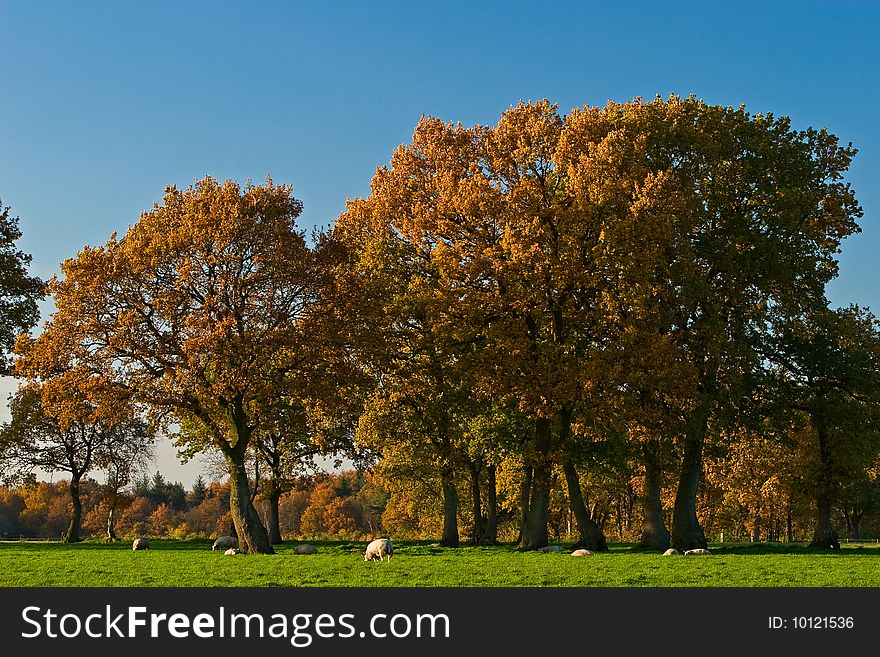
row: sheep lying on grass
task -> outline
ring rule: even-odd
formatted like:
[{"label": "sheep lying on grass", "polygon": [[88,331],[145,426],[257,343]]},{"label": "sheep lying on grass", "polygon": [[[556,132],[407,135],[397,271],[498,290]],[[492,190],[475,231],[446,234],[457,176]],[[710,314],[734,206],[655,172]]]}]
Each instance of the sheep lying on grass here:
[{"label": "sheep lying on grass", "polygon": [[550,545],[540,548],[539,547],[539,551],[543,553],[552,553],[561,552],[565,549],[561,546],[555,545]]},{"label": "sheep lying on grass", "polygon": [[310,555],[308,554],[316,554],[318,550],[314,545],[308,544],[300,544],[294,547],[294,554]]},{"label": "sheep lying on grass", "polygon": [[663,554],[663,556],[675,556],[680,554],[679,551],[673,548],[668,548]]},{"label": "sheep lying on grass", "polygon": [[385,538],[381,538],[372,541],[366,548],[364,559],[366,561],[378,560],[382,561],[383,557],[387,556],[389,563],[393,552],[393,545],[390,539]]},{"label": "sheep lying on grass", "polygon": [[586,549],[577,549],[577,550],[572,551],[571,556],[590,556],[594,553]]},{"label": "sheep lying on grass", "polygon": [[686,550],[684,553],[685,556],[704,555],[710,555],[710,550],[701,548],[696,549]]},{"label": "sheep lying on grass", "polygon": [[229,556],[234,556],[238,554],[239,554],[239,552],[237,548],[228,548],[224,553],[224,555]]},{"label": "sheep lying on grass", "polygon": [[226,535],[228,536],[221,536],[216,539],[212,546],[212,551],[223,550],[230,548],[238,548],[238,539],[235,537]]},{"label": "sheep lying on grass", "polygon": [[133,541],[132,548],[133,551],[145,550],[149,550],[150,545],[150,541],[146,538],[138,538]]}]

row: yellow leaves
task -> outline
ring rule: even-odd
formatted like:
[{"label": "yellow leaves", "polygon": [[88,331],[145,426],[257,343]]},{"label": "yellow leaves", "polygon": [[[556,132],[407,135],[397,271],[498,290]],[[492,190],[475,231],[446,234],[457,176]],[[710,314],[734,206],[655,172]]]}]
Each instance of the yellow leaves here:
[{"label": "yellow leaves", "polygon": [[[214,439],[235,443],[221,427],[231,427],[230,408],[238,415],[236,428],[255,423],[264,403],[288,383],[288,364],[301,358],[298,337],[316,296],[318,283],[313,258],[294,222],[302,207],[287,185],[220,182],[208,177],[183,190],[168,186],[161,201],[145,212],[120,240],[114,234],[103,247],[87,247],[62,266],[64,278],[51,282],[57,312],[34,346],[24,343],[19,374],[52,378],[51,388],[60,391],[47,399],[57,405],[65,418],[86,410],[76,406],[76,396],[85,403],[98,398],[97,381],[106,380],[154,409],[157,414],[197,417],[213,428]],[[67,388],[77,393],[70,400],[59,394]],[[80,370],[86,378],[70,380]],[[92,410],[103,413],[104,403]]]}]

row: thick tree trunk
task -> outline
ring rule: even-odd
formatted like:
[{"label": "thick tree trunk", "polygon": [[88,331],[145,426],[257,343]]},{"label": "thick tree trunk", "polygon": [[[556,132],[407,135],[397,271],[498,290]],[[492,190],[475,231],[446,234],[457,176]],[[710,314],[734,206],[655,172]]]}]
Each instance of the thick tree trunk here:
[{"label": "thick tree trunk", "polygon": [[487,469],[487,508],[486,531],[484,538],[484,544],[493,545],[497,543],[497,512],[498,508],[497,499],[496,466],[491,464]]},{"label": "thick tree trunk", "polygon": [[480,478],[481,464],[471,464],[470,467],[473,523],[472,540],[474,545],[480,545],[484,543],[486,531],[486,523],[482,511],[481,489]]},{"label": "thick tree trunk", "polygon": [[227,454],[227,461],[230,477],[230,508],[239,542],[239,548],[250,553],[275,554],[270,544],[268,535],[252,502],[250,492],[249,480],[245,467],[243,454],[237,459],[238,453],[231,455]]},{"label": "thick tree trunk", "polygon": [[642,534],[638,549],[665,551],[670,547],[670,534],[665,524],[661,496],[661,473],[658,463],[658,445],[654,443],[645,443],[642,447],[643,460],[645,468],[645,476],[644,491],[642,497],[642,509],[643,513]]},{"label": "thick tree trunk", "polygon": [[816,526],[814,532],[813,538],[809,546],[813,548],[840,549],[840,546],[837,533],[834,528],[831,519],[831,509],[832,507],[830,499],[827,495],[818,494],[816,498]]},{"label": "thick tree trunk", "polygon": [[571,511],[575,518],[579,534],[579,538],[574,547],[587,549],[593,551],[604,551],[608,550],[606,539],[600,528],[591,517],[584,501],[576,468],[569,458],[565,458],[563,466],[566,480]]},{"label": "thick tree trunk", "polygon": [[533,470],[531,466],[525,466],[523,478],[520,484],[520,515],[519,532],[515,543],[520,544],[525,536],[529,513],[529,509],[530,495],[532,482]]},{"label": "thick tree trunk", "polygon": [[534,550],[548,545],[548,521],[552,468],[551,453],[552,440],[550,419],[540,418],[535,421],[535,461],[532,467],[532,483],[527,517],[522,538],[519,545],[519,549],[526,550]]},{"label": "thick tree trunk", "polygon": [[64,538],[64,543],[75,543],[81,541],[81,531],[82,505],[80,497],[80,476],[72,476],[70,484],[69,492],[72,504],[72,513],[69,525]]},{"label": "thick tree trunk", "polygon": [[813,426],[816,431],[819,445],[820,467],[816,491],[816,523],[813,538],[809,547],[830,549],[840,549],[838,537],[831,520],[832,502],[831,490],[833,471],[832,455],[829,435],[824,418],[814,415],[812,419]]},{"label": "thick tree trunk", "polygon": [[270,543],[274,545],[282,544],[283,542],[280,530],[280,515],[279,510],[281,493],[281,487],[272,481],[270,491],[267,492],[266,497],[268,507],[267,516],[268,525],[267,529]]},{"label": "thick tree trunk", "polygon": [[443,533],[440,544],[445,547],[459,547],[459,536],[457,519],[458,505],[458,495],[455,483],[454,474],[451,467],[445,467],[441,473],[444,512]]},{"label": "thick tree trunk", "polygon": [[702,448],[708,424],[709,406],[703,403],[694,413],[689,420],[685,436],[683,457],[678,488],[675,501],[671,537],[672,546],[680,551],[697,548],[707,548],[707,541],[696,514],[696,496],[702,469]]}]

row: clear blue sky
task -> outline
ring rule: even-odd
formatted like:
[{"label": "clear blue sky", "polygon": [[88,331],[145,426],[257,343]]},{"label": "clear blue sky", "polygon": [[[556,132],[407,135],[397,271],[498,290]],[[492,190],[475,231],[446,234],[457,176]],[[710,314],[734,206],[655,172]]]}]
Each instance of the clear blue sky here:
[{"label": "clear blue sky", "polygon": [[[795,128],[824,127],[861,149],[849,175],[865,211],[862,234],[845,242],[840,278],[830,289],[834,304],[856,302],[880,310],[878,285],[880,142],[880,3],[866,2],[500,2],[496,3],[288,2],[0,2],[0,200],[21,218],[23,248],[34,255],[33,272],[47,278],[83,245],[103,243],[113,230],[121,233],[173,183],[184,187],[204,176],[289,182],[305,205],[304,225],[330,225],[348,197],[367,194],[374,167],[387,163],[393,147],[407,140],[422,113],[468,124],[495,122],[502,110],[522,99],[550,98],[565,112],[575,106],[674,93],[791,117]],[[172,454],[165,448],[160,467],[188,484],[197,472],[171,469]]]}]

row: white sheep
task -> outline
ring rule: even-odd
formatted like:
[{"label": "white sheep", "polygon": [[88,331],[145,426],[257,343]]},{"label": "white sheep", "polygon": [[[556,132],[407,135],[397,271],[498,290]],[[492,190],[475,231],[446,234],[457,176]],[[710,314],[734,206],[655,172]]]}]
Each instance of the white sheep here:
[{"label": "white sheep", "polygon": [[234,556],[238,554],[239,552],[237,548],[228,548],[224,553],[224,555],[229,556]]},{"label": "white sheep", "polygon": [[571,556],[577,556],[575,557],[584,556],[590,556],[594,553],[586,549],[577,549],[577,550],[572,551]]},{"label": "white sheep", "polygon": [[366,549],[364,559],[366,561],[378,560],[382,561],[383,557],[387,556],[389,563],[393,552],[393,545],[390,539],[386,538],[380,538],[369,543]]},{"label": "white sheep", "polygon": [[684,553],[685,556],[706,555],[710,555],[710,550],[701,548],[696,549],[686,550]]},{"label": "white sheep", "polygon": [[133,551],[145,550],[149,550],[150,545],[150,541],[146,538],[138,538],[133,541],[132,548]]},{"label": "white sheep", "polygon": [[308,544],[300,544],[294,547],[294,553],[303,555],[316,554],[318,550],[314,545]]},{"label": "white sheep", "polygon": [[668,548],[663,554],[663,556],[675,556],[680,554],[679,551],[673,548]]},{"label": "white sheep", "polygon": [[235,537],[226,535],[228,536],[221,536],[216,539],[212,546],[212,551],[220,550],[224,550],[230,548],[238,548],[238,539]]}]

